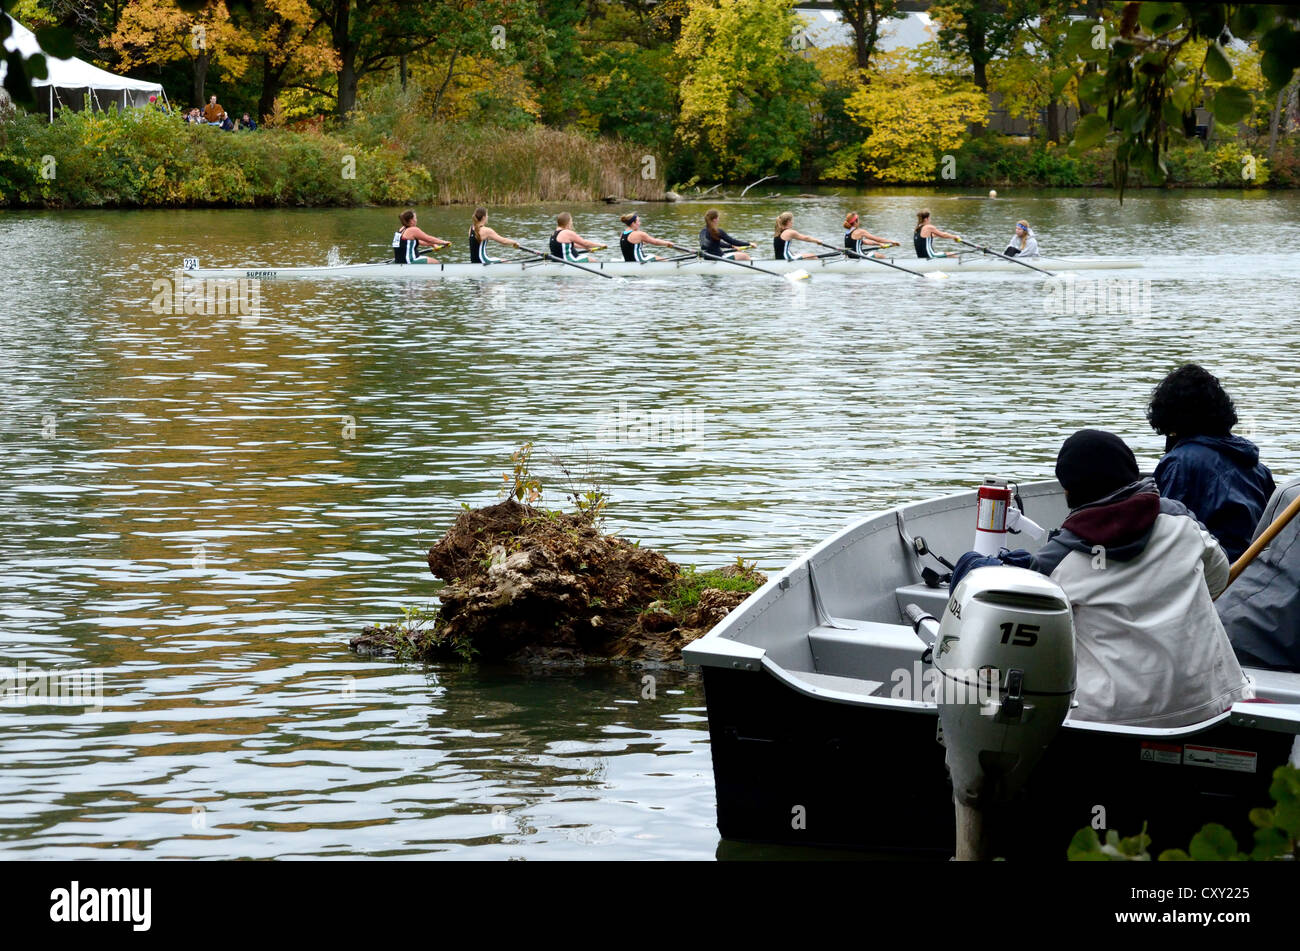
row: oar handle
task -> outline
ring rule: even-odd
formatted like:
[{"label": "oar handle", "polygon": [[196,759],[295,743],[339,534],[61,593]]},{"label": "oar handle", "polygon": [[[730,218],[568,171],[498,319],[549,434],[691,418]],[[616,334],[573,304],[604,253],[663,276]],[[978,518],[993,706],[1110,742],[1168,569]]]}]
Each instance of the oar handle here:
[{"label": "oar handle", "polygon": [[614,276],[576,262],[569,261],[562,257],[549,252],[541,252],[520,245],[519,249],[544,259],[554,261],[600,277],[613,280]]},{"label": "oar handle", "polygon": [[1049,276],[1056,277],[1055,273],[1029,264],[1014,257],[994,251],[985,246],[981,246],[964,240],[959,236],[954,239],[961,244],[965,244],[985,254],[995,256],[1038,272]]},{"label": "oar handle", "polygon": [[1228,580],[1224,590],[1236,580],[1246,568],[1300,512],[1300,495],[1298,495],[1276,519],[1271,523],[1230,568]]},{"label": "oar handle", "polygon": [[868,261],[896,269],[924,279],[932,275],[917,271],[868,255],[863,255],[849,249],[839,249],[820,241],[814,241],[818,245],[823,246],[860,260]]}]

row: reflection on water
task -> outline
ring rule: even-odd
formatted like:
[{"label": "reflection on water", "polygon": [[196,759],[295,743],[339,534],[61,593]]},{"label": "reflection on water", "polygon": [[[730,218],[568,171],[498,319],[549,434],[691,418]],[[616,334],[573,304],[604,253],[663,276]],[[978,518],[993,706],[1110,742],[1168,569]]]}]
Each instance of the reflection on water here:
[{"label": "reflection on water", "polygon": [[[948,491],[994,473],[1024,480],[1049,476],[1060,439],[1082,424],[1122,431],[1151,465],[1162,445],[1141,417],[1152,384],[1178,360],[1200,359],[1224,377],[1266,462],[1281,474],[1300,469],[1287,407],[1296,381],[1297,200],[1293,195],[1135,195],[1121,207],[1108,195],[966,201],[942,196],[884,195],[851,200],[871,230],[906,240],[917,204],[930,203],[939,225],[999,246],[1016,218],[1029,218],[1049,252],[1140,255],[1148,267],[1115,275],[1150,279],[1150,310],[1054,315],[1042,277],[964,274],[940,283],[880,270],[878,278],[819,276],[801,287],[761,276],[634,281],[544,277],[531,281],[265,283],[259,319],[152,312],[153,284],[191,253],[205,265],[312,263],[384,259],[393,211],[2,214],[4,293],[0,311],[0,521],[0,664],[104,671],[106,697],[99,714],[49,706],[0,706],[0,845],[12,856],[196,856],[437,855],[476,857],[708,857],[718,849],[702,693],[694,675],[658,673],[652,700],[638,671],[535,673],[452,667],[419,669],[351,656],[345,643],[360,627],[432,598],[422,549],[448,525],[461,504],[491,501],[508,452],[529,439],[570,459],[595,459],[613,491],[612,525],[684,562],[716,564],[744,556],[771,570],[862,511]],[[788,204],[800,229],[833,237],[850,200],[833,198],[722,206],[728,231],[766,245],[771,218]],[[705,205],[644,206],[650,233],[676,238],[696,232]],[[492,220],[501,233],[538,238],[557,208],[500,209]],[[574,208],[582,233],[606,239],[615,232],[610,208]],[[426,209],[426,228],[451,237],[466,230],[465,209]],[[700,424],[655,431],[610,423],[657,411]],[[1252,222],[1235,234],[1224,255],[1222,221]]]}]

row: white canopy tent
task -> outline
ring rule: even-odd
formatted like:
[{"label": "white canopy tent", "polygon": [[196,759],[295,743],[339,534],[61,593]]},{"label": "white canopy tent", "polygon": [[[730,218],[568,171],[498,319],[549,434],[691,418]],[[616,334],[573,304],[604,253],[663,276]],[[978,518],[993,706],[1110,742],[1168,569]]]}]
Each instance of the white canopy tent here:
[{"label": "white canopy tent", "polygon": [[[46,54],[48,78],[31,80],[38,101],[43,100],[52,121],[56,104],[79,109],[88,96],[93,106],[103,109],[113,104],[122,108],[147,105],[150,94],[167,101],[161,84],[118,76],[77,58],[57,59]],[[3,43],[5,51],[18,51],[25,57],[41,51],[33,33],[10,17],[12,33]],[[7,73],[7,64],[0,58],[0,83]]]}]

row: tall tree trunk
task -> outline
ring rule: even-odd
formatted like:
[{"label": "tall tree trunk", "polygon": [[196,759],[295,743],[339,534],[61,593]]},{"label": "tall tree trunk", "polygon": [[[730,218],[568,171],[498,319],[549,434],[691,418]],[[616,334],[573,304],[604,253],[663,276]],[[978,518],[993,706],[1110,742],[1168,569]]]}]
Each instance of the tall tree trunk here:
[{"label": "tall tree trunk", "polygon": [[350,36],[350,3],[344,0],[335,4],[333,20],[330,25],[332,45],[339,56],[340,65],[336,75],[338,85],[336,114],[341,118],[345,118],[355,107],[358,78],[355,70],[358,45]]},{"label": "tall tree trunk", "polygon": [[205,105],[205,83],[209,60],[209,53],[205,49],[199,51],[194,61],[192,84],[192,102],[196,104],[201,108]]},{"label": "tall tree trunk", "polygon": [[276,99],[281,89],[281,83],[284,67],[276,68],[272,65],[270,52],[266,50],[263,54],[262,73],[262,82],[255,118],[259,123],[264,122],[267,116],[274,113]]},{"label": "tall tree trunk", "polygon": [[401,90],[406,91],[408,78],[407,71],[407,54],[402,54],[399,59],[399,70]]},{"label": "tall tree trunk", "polygon": [[355,110],[358,80],[355,70],[355,48],[349,48],[341,59],[341,66],[338,72],[338,91],[337,114],[340,118],[346,118],[350,112]]},{"label": "tall tree trunk", "polygon": [[1046,111],[1047,123],[1047,137],[1049,142],[1060,143],[1060,127],[1059,104],[1057,99],[1054,97],[1049,100]]},{"label": "tall tree trunk", "polygon": [[1285,88],[1277,94],[1270,118],[1269,131],[1269,140],[1267,156],[1270,161],[1274,158],[1284,98],[1289,90]]}]

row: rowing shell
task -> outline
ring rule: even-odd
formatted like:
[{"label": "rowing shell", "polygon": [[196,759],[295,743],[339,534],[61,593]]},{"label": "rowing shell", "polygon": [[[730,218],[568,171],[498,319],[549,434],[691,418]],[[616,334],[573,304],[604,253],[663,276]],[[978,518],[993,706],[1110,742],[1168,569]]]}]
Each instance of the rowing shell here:
[{"label": "rowing shell", "polygon": [[[466,263],[420,264],[385,263],[298,267],[199,268],[192,258],[186,260],[185,274],[196,279],[312,280],[338,278],[386,279],[513,279],[540,276],[591,277],[586,272],[555,261],[519,261],[482,265]],[[690,274],[730,277],[774,271],[782,274],[803,269],[815,274],[846,274],[879,277],[897,277],[900,272],[861,260],[834,257],[791,261],[757,261],[754,268],[739,267],[732,263],[695,259],[650,262],[590,261],[583,266],[617,277],[652,278]],[[961,257],[922,259],[899,257],[897,263],[914,271],[977,272],[1006,272],[1024,276],[1031,273],[1019,265],[996,258],[968,255]],[[1101,270],[1140,268],[1143,263],[1133,258],[1032,258],[1038,266],[1054,271]]]}]

